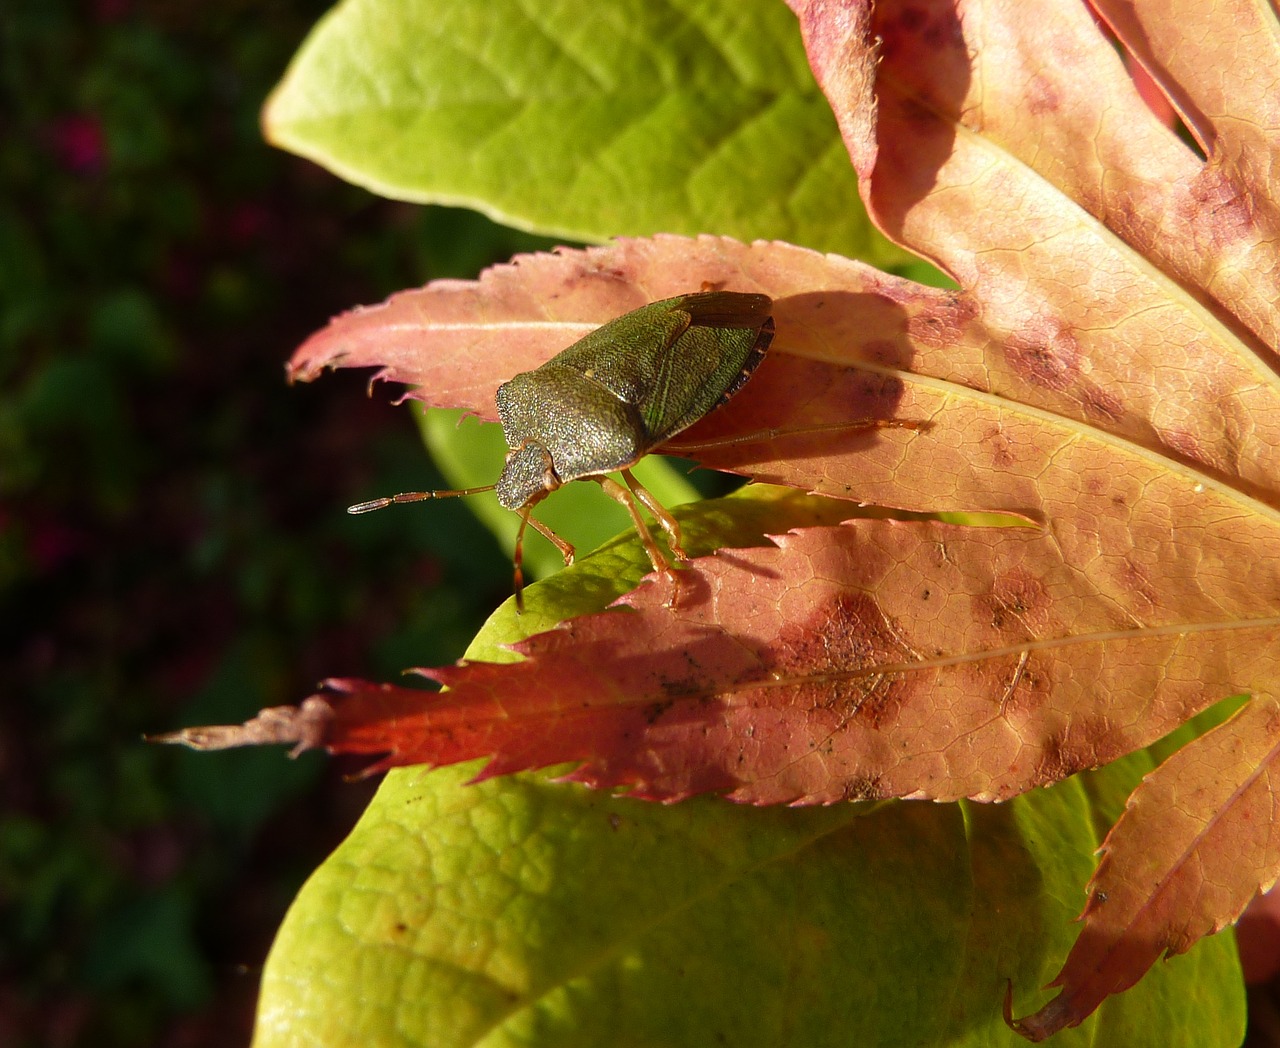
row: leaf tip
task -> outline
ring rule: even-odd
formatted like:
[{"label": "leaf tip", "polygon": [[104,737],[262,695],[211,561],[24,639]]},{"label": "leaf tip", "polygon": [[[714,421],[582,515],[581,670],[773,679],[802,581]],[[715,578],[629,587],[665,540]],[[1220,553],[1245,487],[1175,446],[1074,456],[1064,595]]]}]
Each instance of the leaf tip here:
[{"label": "leaf tip", "polygon": [[210,751],[256,745],[292,744],[291,756],[323,746],[333,712],[329,703],[321,696],[312,696],[297,707],[275,707],[263,709],[257,716],[239,725],[221,725],[190,727],[171,732],[144,735],[144,740],[151,743],[181,745],[199,751]]},{"label": "leaf tip", "polygon": [[1038,1043],[1068,1027],[1076,1027],[1091,1013],[1092,1009],[1084,1010],[1067,993],[1060,993],[1033,1014],[1017,1019],[1013,1014],[1013,981],[1008,979],[1002,1007],[1002,1016],[1005,1023],[1011,1030],[1032,1043]]}]

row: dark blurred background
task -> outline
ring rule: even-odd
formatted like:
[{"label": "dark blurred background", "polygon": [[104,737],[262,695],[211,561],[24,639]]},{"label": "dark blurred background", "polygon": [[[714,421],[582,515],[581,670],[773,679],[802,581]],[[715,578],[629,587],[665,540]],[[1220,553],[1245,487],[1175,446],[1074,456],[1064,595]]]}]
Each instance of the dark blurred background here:
[{"label": "dark blurred background", "polygon": [[123,0],[20,0],[0,6],[0,689],[0,1046],[246,1045],[262,960],[292,894],[360,814],[373,786],[342,779],[352,769],[314,754],[292,762],[279,750],[202,755],[142,744],[140,735],[194,723],[237,722],[262,707],[297,702],[328,674],[393,679],[403,667],[456,659],[485,614],[510,593],[510,566],[460,503],[439,503],[429,513],[348,518],[343,507],[371,495],[437,483],[407,411],[390,407],[391,389],[366,397],[364,376],[342,373],[290,389],[282,365],[296,344],[337,312],[439,276],[473,277],[483,266],[546,243],[493,226],[471,213],[383,202],[263,143],[257,113],[325,2],[229,0],[213,5]]}]

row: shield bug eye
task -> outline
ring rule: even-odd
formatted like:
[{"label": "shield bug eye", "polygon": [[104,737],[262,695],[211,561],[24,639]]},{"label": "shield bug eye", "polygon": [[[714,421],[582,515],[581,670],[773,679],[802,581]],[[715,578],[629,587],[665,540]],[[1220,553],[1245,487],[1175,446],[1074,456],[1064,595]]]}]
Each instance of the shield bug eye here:
[{"label": "shield bug eye", "polygon": [[[638,499],[666,532],[673,558],[686,561],[676,520],[630,474],[630,466],[734,395],[759,363],[773,338],[772,301],[767,295],[708,290],[651,303],[603,325],[534,370],[515,376],[498,390],[497,407],[510,453],[495,485],[455,491],[409,492],[349,507],[353,514],[397,504],[495,490],[501,504],[522,517],[515,553],[515,588],[518,610],[522,610],[522,538],[527,523],[555,543],[569,564],[573,548],[529,515],[534,505],[558,486],[576,480],[592,480],[627,509],[655,569],[674,579],[674,572],[636,508]],[[619,471],[626,487],[607,475]]]}]

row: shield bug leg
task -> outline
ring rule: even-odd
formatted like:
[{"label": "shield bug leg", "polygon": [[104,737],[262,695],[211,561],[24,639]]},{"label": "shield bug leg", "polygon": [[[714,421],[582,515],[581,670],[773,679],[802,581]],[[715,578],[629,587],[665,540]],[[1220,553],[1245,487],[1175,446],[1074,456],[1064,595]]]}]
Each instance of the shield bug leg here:
[{"label": "shield bug leg", "polygon": [[523,596],[523,571],[522,567],[523,539],[525,530],[530,521],[530,509],[527,505],[519,514],[520,521],[515,542],[513,564],[513,585],[517,614],[523,614],[524,607]]},{"label": "shield bug leg", "polygon": [[527,505],[519,514],[520,520],[514,552],[514,593],[516,600],[517,614],[523,614],[524,609],[523,594],[523,571],[522,567],[523,539],[526,526],[532,526],[536,531],[555,545],[562,555],[566,566],[573,563],[576,551],[573,546],[557,534],[547,525],[531,516],[532,505]]},{"label": "shield bug leg", "polygon": [[679,523],[671,514],[633,475],[629,469],[622,469],[621,475],[635,496],[648,510],[666,534],[672,554],[677,561],[686,562],[689,558],[683,548]]},{"label": "shield bug leg", "polygon": [[527,523],[531,526],[558,549],[562,556],[566,567],[574,563],[576,552],[574,546],[553,531],[549,526],[529,515]]},{"label": "shield bug leg", "polygon": [[636,500],[630,491],[607,476],[597,476],[591,478],[600,484],[603,491],[626,508],[654,569],[668,579],[672,585],[672,591],[666,606],[673,607],[679,590],[679,579],[675,571],[662,553],[654,539],[651,531],[645,523],[636,505]]}]

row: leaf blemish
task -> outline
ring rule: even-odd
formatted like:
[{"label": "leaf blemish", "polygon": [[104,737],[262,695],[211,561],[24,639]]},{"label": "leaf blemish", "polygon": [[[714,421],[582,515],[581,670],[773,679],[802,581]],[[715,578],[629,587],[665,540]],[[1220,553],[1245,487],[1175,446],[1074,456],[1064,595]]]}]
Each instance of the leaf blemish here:
[{"label": "leaf blemish", "polygon": [[993,466],[1002,469],[1011,469],[1017,461],[1013,448],[1013,444],[1005,434],[1000,424],[997,423],[986,428],[981,438],[982,445],[989,450]]},{"label": "leaf blemish", "polygon": [[1014,372],[1025,381],[1036,386],[1060,392],[1076,384],[1079,368],[1079,346],[1076,338],[1063,329],[1039,332],[1030,331],[1010,336],[1006,344],[1006,358]]},{"label": "leaf blemish", "polygon": [[1041,745],[1041,751],[1030,780],[1039,785],[1050,785],[1083,770],[1095,768],[1109,758],[1101,755],[1104,748],[1113,747],[1116,739],[1116,724],[1105,717],[1095,717],[1077,721],[1046,736]]},{"label": "leaf blemish", "polygon": [[1127,592],[1134,597],[1147,609],[1153,609],[1159,602],[1159,593],[1152,585],[1144,570],[1130,557],[1125,557],[1122,573],[1122,578]]},{"label": "leaf blemish", "polygon": [[1204,228],[1203,216],[1211,214],[1213,222],[1206,227],[1213,231],[1213,239],[1221,246],[1242,242],[1249,243],[1256,242],[1259,226],[1256,206],[1247,192],[1233,180],[1223,166],[1210,164],[1203,168],[1190,187],[1188,212],[1194,225]]},{"label": "leaf blemish", "polygon": [[959,22],[951,10],[932,11],[924,5],[906,5],[894,15],[883,14],[877,9],[875,32],[882,40],[886,63],[902,64],[915,58],[920,61],[933,62],[939,60],[938,52],[946,50],[963,50],[966,46]]},{"label": "leaf blemish", "polygon": [[[888,367],[903,368],[911,364],[912,351],[909,342],[904,340],[874,339],[862,343],[860,356],[867,361]],[[898,380],[898,395],[901,396],[902,382]]]},{"label": "leaf blemish", "polygon": [[918,687],[902,674],[878,672],[876,667],[916,662],[920,660],[884,615],[878,603],[864,592],[851,592],[838,594],[804,620],[790,625],[778,634],[775,667],[786,676],[788,667],[794,667],[807,685],[800,689],[813,708],[838,710],[879,730],[888,726]]},{"label": "leaf blemish", "polygon": [[645,709],[645,720],[647,724],[651,726],[655,723],[674,705],[675,699],[672,699],[652,704]]},{"label": "leaf blemish", "polygon": [[1082,395],[1082,404],[1085,411],[1090,416],[1112,422],[1118,421],[1123,417],[1124,411],[1123,402],[1116,394],[1090,383],[1084,389]]},{"label": "leaf blemish", "polygon": [[843,797],[844,801],[866,801],[883,799],[886,795],[881,786],[880,781],[876,776],[856,776],[849,779],[844,788]]},{"label": "leaf blemish", "polygon": [[1033,78],[1028,87],[1027,109],[1032,115],[1043,115],[1055,113],[1062,106],[1062,93],[1060,88],[1045,76],[1038,76]]},{"label": "leaf blemish", "polygon": [[995,580],[989,595],[977,599],[978,603],[985,606],[985,615],[978,609],[977,621],[988,621],[993,629],[1001,632],[1016,631],[1019,636],[1032,637],[1047,634],[1051,604],[1040,580],[1022,571],[1013,570],[1004,573]]},{"label": "leaf blemish", "polygon": [[1217,468],[1217,464],[1207,452],[1201,442],[1193,433],[1183,430],[1166,430],[1163,434],[1163,438],[1167,447],[1177,455],[1195,463],[1212,468]]}]

